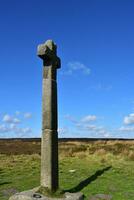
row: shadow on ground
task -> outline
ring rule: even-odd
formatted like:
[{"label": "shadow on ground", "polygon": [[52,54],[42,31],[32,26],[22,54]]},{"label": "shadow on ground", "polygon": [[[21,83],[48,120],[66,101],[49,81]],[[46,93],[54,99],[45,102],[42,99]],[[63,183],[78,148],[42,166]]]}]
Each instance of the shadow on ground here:
[{"label": "shadow on ground", "polygon": [[0,183],[0,186],[7,184],[11,184],[13,182],[7,182],[9,181]]},{"label": "shadow on ground", "polygon": [[65,191],[66,192],[74,193],[77,192],[81,191],[81,190],[89,184],[94,181],[105,172],[111,169],[112,167],[113,166],[109,166],[105,168],[104,168],[101,170],[96,171],[96,173],[86,179],[82,181],[77,185],[74,187],[70,189]]}]

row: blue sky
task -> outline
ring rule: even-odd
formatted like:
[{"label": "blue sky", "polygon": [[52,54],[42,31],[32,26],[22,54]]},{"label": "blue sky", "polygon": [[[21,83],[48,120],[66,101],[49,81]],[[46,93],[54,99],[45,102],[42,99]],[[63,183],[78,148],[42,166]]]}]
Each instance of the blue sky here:
[{"label": "blue sky", "polygon": [[0,92],[0,137],[41,137],[41,110],[42,88],[42,61],[37,57],[36,53],[37,45],[49,39],[53,39],[58,47],[58,56],[61,58],[62,66],[58,71],[58,98],[59,120],[59,137],[111,137],[134,138],[134,95],[133,90],[134,64],[134,58],[133,54],[134,50],[134,1],[130,0],[70,0],[66,1],[62,0],[39,0],[20,1],[16,0],[0,0]]}]

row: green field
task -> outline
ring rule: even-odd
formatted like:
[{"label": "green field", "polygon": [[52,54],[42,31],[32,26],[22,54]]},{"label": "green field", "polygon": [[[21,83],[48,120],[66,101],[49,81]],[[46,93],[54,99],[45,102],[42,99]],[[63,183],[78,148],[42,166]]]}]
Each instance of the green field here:
[{"label": "green field", "polygon": [[[66,191],[72,192],[76,192],[80,191],[84,193],[86,199],[90,199],[91,196],[98,194],[102,194],[111,195],[113,200],[134,200],[134,162],[133,143],[128,142],[110,142],[105,143],[101,142],[87,143],[71,142],[73,143],[64,143],[60,144],[59,152],[60,156],[59,162],[59,166],[60,188]],[[36,154],[28,155],[29,154],[12,155],[0,154],[0,200],[7,200],[9,196],[16,192],[25,190],[30,189],[34,187],[39,186],[40,178],[40,155]]]}]

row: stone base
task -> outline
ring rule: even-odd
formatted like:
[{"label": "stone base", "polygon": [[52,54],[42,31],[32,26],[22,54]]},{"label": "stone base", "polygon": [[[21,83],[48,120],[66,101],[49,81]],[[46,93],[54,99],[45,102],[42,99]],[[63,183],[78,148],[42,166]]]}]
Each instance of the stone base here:
[{"label": "stone base", "polygon": [[18,193],[17,193],[9,198],[9,200],[84,200],[84,197],[82,193],[81,192],[75,193],[65,193],[65,197],[59,198],[57,198],[47,197],[38,193],[35,192],[39,189],[38,188],[34,188],[34,189]]}]

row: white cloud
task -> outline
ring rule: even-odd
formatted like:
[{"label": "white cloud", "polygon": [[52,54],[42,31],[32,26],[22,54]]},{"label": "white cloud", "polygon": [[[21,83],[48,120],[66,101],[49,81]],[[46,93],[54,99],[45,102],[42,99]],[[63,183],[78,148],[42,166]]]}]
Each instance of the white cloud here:
[{"label": "white cloud", "polygon": [[7,114],[3,116],[3,122],[10,123],[20,123],[21,121],[17,118],[15,118]]},{"label": "white cloud", "polygon": [[101,137],[110,137],[111,135],[109,131],[108,131],[104,128],[103,128],[97,132],[99,134],[103,136]]},{"label": "white cloud", "polygon": [[97,131],[98,129],[98,127],[97,126],[92,124],[93,125],[87,125],[83,123],[78,123],[80,124],[76,124],[76,128],[79,130],[84,131]]},{"label": "white cloud", "polygon": [[92,121],[96,121],[97,117],[94,115],[88,115],[84,117],[81,119],[81,122],[83,122],[87,123]]},{"label": "white cloud", "polygon": [[18,134],[23,133],[31,133],[32,131],[33,130],[29,127],[22,128],[18,127],[14,124],[11,124],[10,127],[10,131],[12,131]]},{"label": "white cloud", "polygon": [[[32,129],[29,127],[22,128],[14,126],[15,127],[11,129],[12,133],[13,131],[16,136],[17,137],[21,138],[22,137],[29,137],[29,133],[32,133]],[[28,134],[28,135],[27,136],[27,134]]]},{"label": "white cloud", "polygon": [[[99,118],[95,115],[87,115],[80,119],[81,120],[76,120],[73,116],[69,115],[66,115],[65,118],[72,122],[73,122],[74,128],[73,126],[73,130],[77,131],[76,132],[76,136],[78,131],[80,135],[86,135],[90,134],[90,138],[92,134],[92,136],[103,137],[110,137],[111,135],[111,134],[105,127],[94,124],[91,124],[91,122],[97,122],[95,121]],[[67,128],[65,129],[61,129],[60,132],[62,132],[63,136],[65,133],[67,136],[67,132],[69,133],[71,132],[67,130]]]},{"label": "white cloud", "polygon": [[90,133],[95,133],[100,137],[109,137],[110,136],[110,132],[105,129],[104,127],[95,125],[94,124],[88,125],[87,125],[83,123],[84,124],[80,123],[82,124],[77,125],[78,130],[84,131],[88,131]]},{"label": "white cloud", "polygon": [[0,125],[0,133],[11,132],[13,132],[17,134],[22,134],[23,133],[24,134],[33,132],[31,131],[33,130],[29,127],[27,127],[21,128],[16,126],[18,125],[11,123],[13,124],[9,124],[9,126],[7,126],[4,124]]},{"label": "white cloud", "polygon": [[76,118],[71,115],[67,114],[69,115],[65,115],[65,118],[69,120],[71,122],[78,125],[80,124],[81,126],[81,123],[88,123],[94,121],[98,120],[97,119],[97,116],[93,115],[87,115],[82,118],[83,119],[77,120],[76,119]]},{"label": "white cloud", "polygon": [[126,132],[134,132],[134,127],[125,127],[123,126],[119,128],[119,131]]},{"label": "white cloud", "polygon": [[83,127],[85,130],[92,131],[96,131],[97,128],[96,125],[83,125]]},{"label": "white cloud", "polygon": [[75,123],[79,122],[72,116],[68,114],[64,116],[65,118],[66,119],[67,119],[72,122]]},{"label": "white cloud", "polygon": [[24,118],[27,119],[28,119],[32,117],[32,114],[29,112],[25,113],[24,114]]},{"label": "white cloud", "polygon": [[13,123],[11,122],[13,121],[11,116],[9,115],[5,115],[3,118],[3,122]]},{"label": "white cloud", "polygon": [[14,123],[10,124],[9,128],[10,126],[10,130],[15,130],[16,128],[16,124],[12,124]]},{"label": "white cloud", "polygon": [[[24,125],[24,127],[19,127],[20,122],[22,122],[23,125],[25,123],[19,119],[16,115],[20,115],[20,113],[21,112],[17,111],[15,112],[15,116],[9,115],[10,114],[5,114],[2,119],[3,124],[0,125],[0,134],[3,134],[4,137],[6,137],[5,133],[8,133],[8,137],[25,137],[23,136],[27,137],[28,136],[29,138],[29,134],[32,133],[32,129],[31,128]],[[24,115],[24,117],[28,119],[29,118],[31,118],[31,113],[27,112]]]},{"label": "white cloud", "polygon": [[134,124],[134,113],[133,113],[129,114],[129,115],[124,117],[124,124],[129,125]]},{"label": "white cloud", "polygon": [[68,65],[67,63],[68,69],[65,73],[65,74],[72,75],[74,71],[75,74],[76,71],[80,71],[85,75],[89,75],[91,72],[90,68],[89,68],[82,63],[81,62],[73,61],[75,62],[69,62]]},{"label": "white cloud", "polygon": [[33,130],[29,127],[25,127],[27,128],[23,128],[22,131],[24,133],[31,133],[32,131]]},{"label": "white cloud", "polygon": [[109,138],[111,136],[109,132],[105,132],[107,133],[104,133],[104,137]]},{"label": "white cloud", "polygon": [[0,125],[0,133],[5,133],[10,131],[10,130],[5,124],[1,124],[3,125]]},{"label": "white cloud", "polygon": [[20,119],[16,118],[13,118],[13,123],[20,123],[21,122]]},{"label": "white cloud", "polygon": [[124,122],[124,126],[122,126],[117,130],[124,133],[133,133],[134,131],[134,126],[131,125],[134,125],[134,113],[132,113],[124,117],[123,124]]}]

